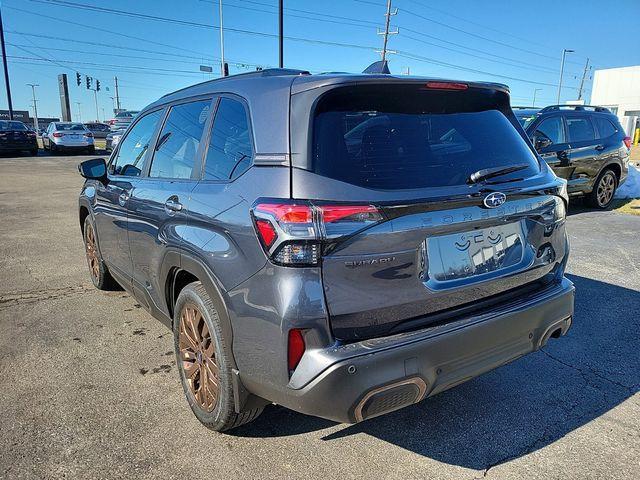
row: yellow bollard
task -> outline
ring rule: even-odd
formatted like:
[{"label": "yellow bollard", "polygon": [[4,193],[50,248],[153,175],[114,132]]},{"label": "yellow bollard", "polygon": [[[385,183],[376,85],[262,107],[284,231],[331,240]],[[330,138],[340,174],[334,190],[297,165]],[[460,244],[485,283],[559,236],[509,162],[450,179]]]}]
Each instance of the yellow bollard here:
[{"label": "yellow bollard", "polygon": [[637,146],[640,142],[640,128],[636,128],[634,138],[634,142],[632,143]]}]

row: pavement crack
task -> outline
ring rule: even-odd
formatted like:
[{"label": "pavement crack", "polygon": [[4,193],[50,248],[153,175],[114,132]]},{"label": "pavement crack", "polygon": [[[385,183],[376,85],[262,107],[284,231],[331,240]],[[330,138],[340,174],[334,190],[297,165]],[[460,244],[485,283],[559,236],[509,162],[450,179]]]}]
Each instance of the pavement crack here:
[{"label": "pavement crack", "polygon": [[94,289],[87,285],[79,285],[57,288],[51,288],[39,290],[31,290],[7,293],[0,295],[0,310],[16,305],[34,303],[52,299],[63,298],[86,293]]},{"label": "pavement crack", "polygon": [[590,374],[601,380],[624,389],[631,394],[635,393],[634,387],[622,383],[611,379],[595,370],[586,364],[586,372],[581,368],[566,362],[548,352],[543,347],[539,350],[546,355],[546,356],[560,364],[576,371],[582,376],[586,383],[598,388],[598,386],[594,385],[586,375]]}]

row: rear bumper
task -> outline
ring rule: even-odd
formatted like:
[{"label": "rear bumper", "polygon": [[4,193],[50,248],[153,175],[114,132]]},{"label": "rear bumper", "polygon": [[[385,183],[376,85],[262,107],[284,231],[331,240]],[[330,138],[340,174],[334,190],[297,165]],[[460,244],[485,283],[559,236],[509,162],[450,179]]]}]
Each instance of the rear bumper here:
[{"label": "rear bumper", "polygon": [[561,282],[523,301],[515,302],[501,309],[438,327],[314,351],[308,351],[293,375],[287,389],[271,400],[297,411],[341,422],[351,423],[392,411],[414,403],[462,383],[474,377],[510,362],[545,345],[552,334],[563,335],[570,329],[574,305],[574,286],[564,277]]},{"label": "rear bumper", "polygon": [[4,142],[0,143],[0,151],[9,151],[24,150],[28,150],[37,149],[38,147],[37,141],[33,141],[13,142]]}]

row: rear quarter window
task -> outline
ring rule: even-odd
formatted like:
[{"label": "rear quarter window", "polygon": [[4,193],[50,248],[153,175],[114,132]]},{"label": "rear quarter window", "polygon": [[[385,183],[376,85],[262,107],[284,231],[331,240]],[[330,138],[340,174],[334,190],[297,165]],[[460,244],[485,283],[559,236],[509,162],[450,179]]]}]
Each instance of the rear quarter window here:
[{"label": "rear quarter window", "polygon": [[598,138],[608,138],[615,134],[618,130],[616,126],[612,122],[606,118],[600,117],[595,117],[593,120],[598,131]]}]

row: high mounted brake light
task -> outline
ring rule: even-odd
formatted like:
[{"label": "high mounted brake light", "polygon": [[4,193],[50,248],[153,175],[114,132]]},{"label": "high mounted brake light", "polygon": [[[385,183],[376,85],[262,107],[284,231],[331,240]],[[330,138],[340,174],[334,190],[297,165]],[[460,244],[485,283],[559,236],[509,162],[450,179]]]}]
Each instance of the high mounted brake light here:
[{"label": "high mounted brake light", "polygon": [[382,215],[374,205],[314,204],[308,201],[297,201],[288,203],[282,201],[260,202],[253,208],[252,215],[257,233],[265,252],[274,263],[287,266],[313,266],[319,264],[320,248],[322,241],[350,235],[382,220]]},{"label": "high mounted brake light", "polygon": [[430,89],[445,90],[467,90],[469,85],[465,83],[455,82],[447,82],[431,81],[426,83],[426,88]]}]

